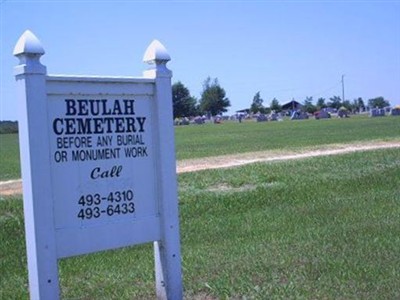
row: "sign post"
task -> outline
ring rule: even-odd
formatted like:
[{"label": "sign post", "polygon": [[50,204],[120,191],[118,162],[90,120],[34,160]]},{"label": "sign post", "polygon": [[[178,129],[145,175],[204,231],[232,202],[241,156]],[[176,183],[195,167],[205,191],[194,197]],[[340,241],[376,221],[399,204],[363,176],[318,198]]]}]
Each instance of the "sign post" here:
[{"label": "sign post", "polygon": [[153,41],[145,52],[144,61],[153,66],[141,78],[93,76],[49,75],[39,59],[45,52],[39,41],[31,32],[27,31],[22,35],[14,49],[14,54],[21,62],[15,69],[20,109],[20,140],[27,249],[31,299],[58,299],[60,295],[57,259],[154,241],[157,298],[162,299],[182,299],[182,282],[174,139],[172,117],[171,72],[165,65],[171,59],[164,46],[157,41]]},{"label": "sign post", "polygon": [[[159,241],[154,241],[154,247],[157,296],[162,299],[175,299],[172,294],[179,295],[179,291],[166,290],[165,286],[174,286],[179,288],[179,281],[181,277],[181,269],[176,260],[180,260],[179,233],[178,207],[174,202],[162,201],[160,208],[161,214],[162,230],[161,234],[163,238]],[[161,198],[168,199],[177,199],[175,146],[172,138],[174,135],[174,130],[173,126],[162,126],[162,124],[158,124],[158,135],[156,139],[158,142],[158,146],[161,150],[162,145],[168,145],[163,153],[163,157],[160,156],[159,167],[160,184],[159,189]],[[144,72],[144,77],[151,78],[156,80],[156,87],[155,91],[156,97],[163,95],[172,99],[171,82],[172,72],[165,67],[170,58],[164,47],[158,41],[154,41],[147,50],[144,56],[144,61],[152,65],[153,68]],[[155,111],[158,120],[171,120],[173,115],[171,101],[157,101]],[[171,293],[171,296],[164,294]]]}]

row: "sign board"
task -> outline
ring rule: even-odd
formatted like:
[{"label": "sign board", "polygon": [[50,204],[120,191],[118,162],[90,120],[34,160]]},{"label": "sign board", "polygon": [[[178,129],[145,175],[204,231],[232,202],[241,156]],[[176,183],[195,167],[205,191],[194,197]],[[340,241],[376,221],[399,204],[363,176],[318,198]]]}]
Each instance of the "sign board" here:
[{"label": "sign board", "polygon": [[149,242],[154,242],[155,253],[157,294],[160,299],[182,299],[182,288],[176,175],[171,90],[171,72],[165,67],[170,58],[164,47],[156,40],[146,50],[144,60],[153,66],[141,78],[125,77],[49,75],[39,59],[45,52],[39,41],[31,32],[27,31],[20,37],[13,54],[20,59],[20,63],[15,69],[21,112],[19,121],[27,250],[31,299],[59,299],[58,259],[93,252]]},{"label": "sign board", "polygon": [[160,221],[157,191],[157,171],[156,158],[158,149],[154,117],[154,107],[152,82],[136,82],[132,80],[122,82],[118,80],[51,76],[47,78],[48,124],[51,163],[50,170],[53,181],[54,213],[57,251],[60,258],[72,255],[146,242],[160,239]]}]

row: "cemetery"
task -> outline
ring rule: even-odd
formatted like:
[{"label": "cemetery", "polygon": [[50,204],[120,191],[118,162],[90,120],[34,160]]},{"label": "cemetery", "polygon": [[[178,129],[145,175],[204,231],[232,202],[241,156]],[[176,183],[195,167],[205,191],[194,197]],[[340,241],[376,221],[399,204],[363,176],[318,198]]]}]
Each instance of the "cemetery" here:
[{"label": "cemetery", "polygon": [[[391,116],[400,116],[400,110],[399,106],[380,108],[371,108],[367,107],[363,112],[355,111],[351,111],[342,105],[339,109],[333,109],[329,107],[323,108],[313,113],[308,113],[302,109],[302,105],[296,101],[293,100],[281,107],[286,109],[279,112],[272,111],[269,113],[262,113],[260,112],[254,113],[247,109],[239,110],[233,115],[224,115],[208,116],[204,115],[200,116],[192,116],[180,118],[175,118],[174,125],[185,125],[196,124],[198,125],[210,123],[219,124],[223,121],[234,121],[240,123],[244,121],[249,122],[249,121],[260,122],[294,120],[304,120],[313,119],[317,120],[335,118],[343,119],[344,118],[370,116],[368,117]],[[291,109],[292,106],[296,109]]]},{"label": "cemetery", "polygon": [[[366,116],[372,117],[387,116],[400,116],[400,108],[398,107],[389,108],[389,113],[387,108],[383,109],[372,109],[361,114],[352,114],[346,109],[343,107],[334,112],[328,109],[322,109],[312,114],[299,110],[275,113],[274,111],[268,114],[259,113],[239,112],[234,115],[229,116],[225,115],[220,115],[215,117],[199,116],[195,116],[179,118],[175,118],[174,125],[198,125],[212,123],[219,124],[223,121],[248,122],[260,122],[294,120],[304,120],[313,119],[318,120],[322,119],[339,118],[361,117]],[[289,113],[288,116],[285,114]]]},{"label": "cemetery", "polygon": [[[356,298],[367,293],[367,298],[396,298],[398,277],[396,271],[399,267],[397,233],[399,226],[397,184],[400,179],[398,167],[399,148],[268,164],[261,163],[223,170],[187,173],[178,175],[179,188],[182,254],[184,263],[184,296],[190,300],[200,295],[214,299],[239,297],[274,298],[308,297],[310,289],[330,298]],[[277,151],[296,149],[342,143],[369,143],[382,139],[399,142],[399,125],[397,117],[373,118],[358,116],[344,120],[332,118],[320,123],[313,120],[274,122],[266,124],[254,122],[224,122],[222,126],[176,126],[177,160],[203,157],[204,164],[209,156],[269,149]],[[61,260],[60,264],[62,297],[67,299],[84,297],[100,299],[155,299],[153,275],[154,269],[151,243],[136,247],[131,247]],[[22,196],[4,196],[0,203],[1,240],[7,242],[0,245],[4,259],[0,271],[4,276],[0,285],[0,289],[6,299],[14,297],[27,300],[29,291],[22,282],[27,282],[25,260]],[[1,181],[19,177],[19,170],[13,171],[14,177],[5,177],[6,170],[16,169],[19,162],[16,135],[1,135],[0,152],[8,145],[7,155],[10,167],[2,161]],[[353,279],[350,284],[346,275],[341,270],[353,273]],[[122,190],[126,194],[129,198],[130,190]],[[343,133],[352,130],[353,136]],[[370,224],[373,215],[375,225]],[[210,140],[204,144],[205,136]],[[370,289],[364,289],[368,282]],[[363,271],[368,264],[368,272]],[[276,262],[277,255],[282,259]],[[321,195],[321,186],[325,187]]]},{"label": "cemetery", "polygon": [[[19,58],[16,73],[23,116],[20,121],[18,134],[0,134],[1,182],[23,177],[23,193],[0,197],[0,252],[2,256],[0,291],[0,299],[174,299],[296,299],[300,298],[347,299],[397,299],[400,294],[399,228],[400,130],[398,106],[380,118],[370,118],[368,113],[349,116],[347,111],[332,113],[322,110],[313,115],[303,112],[297,101],[290,102],[290,115],[279,112],[237,115],[233,118],[221,115],[173,118],[171,94],[171,73],[166,66],[170,58],[164,47],[156,40],[145,50],[144,61],[151,66],[141,77],[123,78],[49,75],[39,60],[44,53],[40,41],[27,33],[17,44],[14,54]],[[326,156],[248,164],[244,166],[176,174],[176,163],[197,159],[212,166],[218,156],[230,161],[235,154],[251,155],[259,152],[283,154],[292,151],[300,153],[343,145],[357,146],[376,145],[373,149]],[[34,92],[29,87],[33,81],[36,87]]]}]

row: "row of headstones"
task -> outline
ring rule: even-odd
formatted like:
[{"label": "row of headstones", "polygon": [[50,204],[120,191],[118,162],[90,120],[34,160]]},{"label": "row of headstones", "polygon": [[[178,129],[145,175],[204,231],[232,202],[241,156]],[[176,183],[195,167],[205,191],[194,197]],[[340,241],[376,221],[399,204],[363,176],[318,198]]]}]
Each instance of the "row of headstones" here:
[{"label": "row of headstones", "polygon": [[260,114],[258,115],[256,120],[258,121],[256,122],[273,121],[282,121],[282,115],[277,113],[274,113],[274,112],[268,115],[262,114]]},{"label": "row of headstones", "polygon": [[[204,116],[196,116],[198,117],[189,118],[185,117],[181,118],[176,118],[174,121],[174,125],[183,125],[196,124],[213,123],[218,124],[225,120],[229,119],[229,117],[222,117],[220,116],[212,117],[209,119]],[[277,121],[282,121],[282,115],[277,113],[272,113],[268,115],[264,114],[258,114],[256,118],[256,122]],[[293,111],[290,117],[290,120],[298,120],[309,119],[309,115],[307,113],[298,111]],[[371,109],[369,114],[372,117],[386,116],[386,109]],[[316,119],[324,119],[331,118],[331,113],[324,111],[320,111],[319,113],[314,115]],[[340,118],[349,118],[347,111],[339,111],[337,115],[339,119]],[[394,108],[390,111],[390,115],[396,116],[400,116],[400,108]],[[235,116],[234,120],[242,121],[244,117],[240,115],[239,116]]]},{"label": "row of headstones", "polygon": [[[372,117],[376,117],[385,116],[386,114],[386,110],[384,108],[380,109],[376,108],[377,109],[371,109],[370,112],[370,116]],[[390,115],[395,116],[400,116],[400,108],[396,108],[398,107],[391,109],[390,114]]]},{"label": "row of headstones", "polygon": [[[298,111],[294,111],[291,115],[290,120],[296,120],[309,119],[309,115],[307,113]],[[384,109],[374,109],[370,110],[370,116],[373,117],[385,116],[386,114],[386,110]],[[320,111],[319,113],[314,115],[316,120],[317,119],[322,119],[331,118],[331,114],[325,111]],[[261,114],[257,118],[257,122],[261,122],[271,120],[271,121],[280,120],[275,117],[270,117]],[[343,110],[339,110],[337,114],[338,119],[339,118],[348,118],[349,116],[347,111]],[[391,109],[390,114],[390,115],[395,116],[400,116],[400,108],[395,108]]]},{"label": "row of headstones", "polygon": [[209,117],[209,118],[205,116],[188,117],[176,118],[174,120],[174,125],[184,125],[197,124],[201,124],[210,123],[219,124],[223,121],[229,120],[229,116],[224,116],[216,115],[218,116]]}]

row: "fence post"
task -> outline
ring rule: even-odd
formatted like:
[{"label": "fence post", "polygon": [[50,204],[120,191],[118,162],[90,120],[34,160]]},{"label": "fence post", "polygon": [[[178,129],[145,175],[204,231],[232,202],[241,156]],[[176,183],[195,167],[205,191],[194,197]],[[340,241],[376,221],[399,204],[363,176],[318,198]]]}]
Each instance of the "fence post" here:
[{"label": "fence post", "polygon": [[177,191],[176,164],[173,121],[171,80],[172,72],[166,67],[166,63],[171,59],[165,48],[159,41],[155,40],[149,45],[142,59],[153,67],[144,72],[144,77],[155,79],[155,101],[154,105],[155,119],[159,123],[155,125],[156,131],[155,141],[157,141],[157,167],[159,172],[159,176],[157,184],[159,193],[158,192],[161,229],[161,241],[154,241],[155,270],[156,276],[156,287],[158,299],[182,299],[183,295],[180,246],[179,219]]},{"label": "fence post", "polygon": [[26,238],[26,244],[29,274],[30,299],[59,299],[58,269],[56,256],[51,184],[49,143],[47,117],[46,90],[46,67],[40,63],[40,58],[45,52],[39,40],[30,31],[26,31],[20,38],[15,46],[13,54],[19,59],[19,65],[14,68],[17,84],[17,92],[19,111],[19,130],[20,152],[22,170],[24,211]]}]

